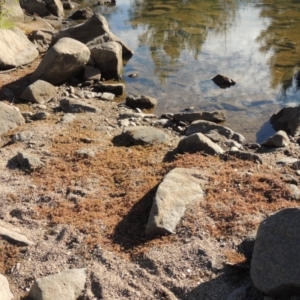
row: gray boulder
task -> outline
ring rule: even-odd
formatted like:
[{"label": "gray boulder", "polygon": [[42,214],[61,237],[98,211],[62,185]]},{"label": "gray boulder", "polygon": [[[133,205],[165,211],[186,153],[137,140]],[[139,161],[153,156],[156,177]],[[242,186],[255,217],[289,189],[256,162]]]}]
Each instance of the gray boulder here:
[{"label": "gray boulder", "polygon": [[211,112],[203,111],[197,111],[195,112],[186,113],[182,112],[183,113],[177,113],[173,115],[173,119],[176,121],[191,122],[198,120],[205,120],[213,122],[224,122],[225,120],[225,115],[224,111],[215,111]]},{"label": "gray boulder", "polygon": [[263,146],[272,147],[287,147],[290,143],[289,137],[288,136],[285,131],[279,130],[281,131],[276,132],[274,135],[267,139],[268,140],[262,143]]},{"label": "gray boulder", "polygon": [[85,269],[71,269],[57,274],[48,276],[35,280],[34,284],[31,289],[29,295],[33,300],[77,300],[83,290],[85,285],[86,279]]},{"label": "gray boulder", "polygon": [[10,130],[15,128],[21,125],[25,124],[25,120],[22,115],[18,109],[12,106],[6,104],[2,102],[0,102],[0,136],[4,134]]},{"label": "gray boulder", "polygon": [[91,56],[95,63],[96,67],[100,70],[102,77],[107,80],[116,78],[120,76],[123,65],[122,54],[122,48],[120,44],[116,42],[109,42],[100,44],[90,47]]},{"label": "gray boulder", "polygon": [[256,288],[267,294],[276,298],[285,297],[290,297],[294,295],[300,295],[300,270],[299,266],[300,256],[300,234],[299,230],[300,222],[300,208],[288,208],[280,211],[269,217],[262,222],[259,227],[254,248],[251,266],[251,274],[252,280]]},{"label": "gray boulder", "polygon": [[33,82],[39,79],[46,81],[55,85],[59,85],[65,82],[69,79],[79,74],[83,70],[89,59],[90,55],[90,50],[83,44],[73,39],[67,38],[62,38],[52,47],[48,51],[37,68],[33,73],[29,79]]},{"label": "gray boulder", "polygon": [[295,106],[297,107],[288,107],[281,109],[278,113],[273,115],[270,119],[270,121],[275,130],[282,130],[286,132],[292,136],[296,136],[300,134],[300,106]]},{"label": "gray boulder", "polygon": [[187,153],[203,152],[210,155],[216,155],[224,153],[223,149],[218,145],[213,142],[208,138],[202,134],[200,133],[196,133],[184,138],[183,139],[179,141],[177,148],[178,152],[182,153],[189,152]]},{"label": "gray boulder", "polygon": [[29,63],[33,61],[37,57],[39,53],[33,44],[29,41],[24,33],[18,28],[12,29],[0,29],[0,69],[8,69],[21,66]]},{"label": "gray boulder", "polygon": [[38,103],[44,103],[49,101],[56,95],[57,91],[56,87],[55,87],[51,84],[45,81],[41,80],[37,80],[37,81],[33,83],[26,88],[21,95],[21,99],[29,102]]},{"label": "gray boulder", "polygon": [[245,139],[241,134],[235,132],[229,128],[212,122],[203,120],[198,120],[200,121],[195,121],[190,124],[186,131],[186,136],[196,133],[200,133],[205,134],[212,130],[216,130],[219,134],[224,136],[228,139],[232,139],[238,142],[238,143],[242,143],[246,140]]},{"label": "gray boulder", "polygon": [[134,52],[127,46],[117,37],[109,30],[108,24],[104,16],[98,13],[96,13],[88,20],[83,24],[66,29],[60,31],[53,36],[52,43],[53,44],[60,39],[64,37],[69,37],[79,41],[85,44],[89,47],[95,46],[95,45],[107,42],[118,42],[122,47],[123,57],[132,56]]},{"label": "gray boulder", "polygon": [[98,109],[95,107],[91,105],[87,104],[83,101],[76,99],[69,98],[65,98],[60,100],[60,106],[63,110],[64,112],[69,113],[77,113],[90,112],[94,112],[92,113],[98,112]]},{"label": "gray boulder", "polygon": [[123,132],[122,136],[128,145],[136,145],[157,144],[164,143],[168,142],[168,137],[166,133],[162,130],[153,127],[141,126],[137,126],[133,127],[129,127]]},{"label": "gray boulder", "polygon": [[126,105],[127,105],[133,108],[150,109],[151,109],[157,106],[157,100],[154,98],[147,96],[144,95],[134,96],[131,95],[126,97]]},{"label": "gray boulder", "polygon": [[25,12],[31,15],[37,14],[37,15],[42,17],[48,15],[52,14],[59,17],[63,16],[64,14],[63,6],[60,0],[20,0],[20,4],[23,10],[24,8]]},{"label": "gray boulder", "polygon": [[13,295],[10,290],[8,281],[4,275],[0,274],[0,299],[3,300],[9,300],[13,299]]},{"label": "gray boulder", "polygon": [[176,226],[180,221],[189,205],[199,203],[203,197],[204,194],[201,186],[204,182],[202,178],[201,170],[193,169],[175,168],[166,175],[160,184],[155,195],[148,221],[146,228],[146,235],[148,238],[152,238],[158,235],[162,235],[172,233],[174,233]]},{"label": "gray boulder", "polygon": [[34,155],[24,152],[19,152],[17,156],[17,160],[18,162],[21,166],[23,170],[31,171],[34,170],[38,169],[44,166],[44,164],[39,158]]}]

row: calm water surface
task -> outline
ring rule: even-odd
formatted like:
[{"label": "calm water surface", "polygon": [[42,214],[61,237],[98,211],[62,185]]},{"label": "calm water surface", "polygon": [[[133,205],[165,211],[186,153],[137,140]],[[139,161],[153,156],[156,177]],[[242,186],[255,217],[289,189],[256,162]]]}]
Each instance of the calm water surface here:
[{"label": "calm water surface", "polygon": [[[115,7],[93,7],[95,11],[105,15],[112,31],[134,50],[135,54],[126,64],[123,77],[129,93],[144,94],[158,98],[159,104],[155,113],[175,112],[192,106],[196,109],[214,110],[219,109],[225,110],[227,115],[226,125],[243,134],[251,141],[262,140],[271,133],[267,121],[272,114],[284,106],[300,104],[300,91],[297,91],[293,77],[300,69],[300,0],[271,1],[205,0],[118,0]],[[221,89],[210,80],[217,74],[227,75],[238,83],[229,89]],[[140,77],[132,80],[127,74],[138,72]]]}]

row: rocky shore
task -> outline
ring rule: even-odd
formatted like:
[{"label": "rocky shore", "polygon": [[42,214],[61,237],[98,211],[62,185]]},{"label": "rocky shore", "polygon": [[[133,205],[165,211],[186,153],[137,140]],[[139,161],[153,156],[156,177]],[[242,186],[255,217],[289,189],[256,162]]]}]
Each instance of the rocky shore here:
[{"label": "rocky shore", "polygon": [[77,15],[88,20],[81,24],[62,29],[64,22],[64,8],[76,7],[76,3],[55,1],[51,2],[20,1],[22,8],[13,6],[11,18],[24,19],[23,10],[34,16],[14,29],[0,29],[0,151],[1,189],[0,200],[0,299],[46,300],[144,299],[293,300],[300,299],[300,284],[298,271],[300,236],[297,230],[300,220],[299,200],[300,152],[300,136],[299,107],[284,108],[269,119],[277,133],[260,144],[247,142],[243,135],[223,125],[227,115],[222,111],[196,111],[188,107],[180,112],[155,115],[155,107],[160,100],[147,95],[128,95],[122,79],[122,63],[133,55],[133,51],[110,31],[107,21],[102,15],[79,9]]}]

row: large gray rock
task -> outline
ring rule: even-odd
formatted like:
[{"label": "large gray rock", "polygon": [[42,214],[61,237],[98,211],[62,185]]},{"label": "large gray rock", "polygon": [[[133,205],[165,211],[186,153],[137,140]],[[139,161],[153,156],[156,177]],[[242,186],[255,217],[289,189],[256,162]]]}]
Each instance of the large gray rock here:
[{"label": "large gray rock", "polygon": [[27,13],[32,15],[35,14],[42,17],[48,15],[52,14],[56,16],[60,17],[64,15],[64,11],[63,6],[60,0],[20,0],[20,4],[21,6]]},{"label": "large gray rock", "polygon": [[33,300],[76,300],[80,295],[85,286],[86,278],[85,269],[71,269],[57,274],[48,276],[35,280],[34,284],[31,289],[29,295]]},{"label": "large gray rock", "polygon": [[45,81],[41,80],[37,80],[37,81],[33,83],[26,88],[21,95],[21,99],[25,100],[29,102],[38,103],[44,103],[49,101],[56,95],[57,91],[56,87],[55,87],[51,84]]},{"label": "large gray rock", "polygon": [[267,294],[276,298],[285,297],[290,297],[294,295],[300,295],[300,270],[299,266],[300,256],[300,234],[299,230],[300,224],[300,208],[288,208],[278,212],[264,220],[259,226],[255,243],[251,266],[251,274],[252,280],[256,288]]},{"label": "large gray rock", "polygon": [[224,122],[225,120],[225,115],[224,111],[215,111],[211,112],[203,111],[197,111],[195,112],[185,113],[183,112],[174,114],[173,117],[174,120],[179,121],[188,122],[192,122],[198,120],[205,120],[213,122]]},{"label": "large gray rock", "polygon": [[31,76],[30,79],[33,82],[39,79],[49,82],[55,85],[59,85],[65,82],[69,79],[79,74],[84,68],[88,61],[90,57],[90,50],[83,44],[73,39],[67,38],[62,38],[52,47],[48,51],[37,68]]},{"label": "large gray rock", "polygon": [[127,105],[133,108],[150,109],[154,108],[157,104],[157,100],[156,99],[145,95],[133,96],[132,95],[126,97],[126,105]]},{"label": "large gray rock", "polygon": [[129,127],[124,131],[122,135],[124,139],[128,145],[136,145],[157,144],[164,143],[168,142],[168,136],[163,130],[152,127],[142,126],[137,126],[135,127]]},{"label": "large gray rock", "polygon": [[91,56],[95,63],[97,68],[100,70],[102,78],[104,78],[107,80],[116,78],[120,76],[123,65],[122,54],[122,48],[120,44],[116,42],[108,42],[106,43],[100,44],[90,47]]},{"label": "large gray rock", "polygon": [[289,137],[285,131],[279,130],[281,131],[276,132],[274,135],[269,138],[264,142],[262,144],[263,146],[272,147],[287,147],[290,143]]},{"label": "large gray rock", "polygon": [[39,53],[35,46],[30,42],[22,31],[17,28],[12,29],[0,29],[0,69],[8,69],[21,66],[29,63],[33,61],[37,57]]},{"label": "large gray rock", "polygon": [[232,139],[240,143],[244,143],[245,139],[241,134],[235,132],[229,128],[212,122],[203,120],[198,120],[200,121],[195,121],[189,125],[189,126],[186,131],[186,135],[190,135],[196,133],[200,133],[205,134],[212,130],[215,130],[220,134],[224,136],[228,139]]},{"label": "large gray rock", "polygon": [[0,275],[0,299],[3,300],[11,300],[13,297],[13,295],[10,290],[8,280],[7,281],[6,277],[1,274]]},{"label": "large gray rock", "polygon": [[59,40],[61,38],[65,37],[69,37],[79,41],[85,44],[89,47],[95,46],[95,45],[107,42],[113,42],[111,41],[118,42],[122,47],[123,57],[132,56],[134,52],[127,46],[117,37],[109,30],[108,24],[104,16],[98,13],[96,13],[87,21],[83,24],[79,25],[66,29],[60,31],[54,35],[52,40],[52,44]]},{"label": "large gray rock", "polygon": [[19,2],[20,1],[10,0],[4,0],[6,1],[1,1],[1,10],[3,14],[4,14],[6,19],[12,22],[23,23],[24,21],[24,14]]},{"label": "large gray rock", "polygon": [[94,112],[92,113],[98,112],[98,109],[95,107],[86,103],[83,101],[76,99],[69,98],[65,98],[60,100],[60,106],[63,110],[64,112],[69,113],[77,113],[90,112]]},{"label": "large gray rock", "polygon": [[0,136],[4,134],[10,130],[15,128],[21,125],[25,124],[25,120],[22,115],[18,109],[12,106],[6,104],[2,102],[0,102]]},{"label": "large gray rock", "polygon": [[300,134],[300,106],[295,106],[297,107],[288,107],[281,109],[278,113],[273,115],[270,119],[271,124],[272,124],[276,131],[277,130],[282,130],[293,136],[296,136]]},{"label": "large gray rock", "polygon": [[196,133],[184,138],[183,139],[179,141],[177,148],[178,152],[182,153],[189,152],[187,153],[203,152],[207,154],[214,155],[223,154],[224,150],[218,145],[202,134],[200,133]]},{"label": "large gray rock", "polygon": [[153,203],[146,228],[146,236],[149,238],[159,235],[174,233],[176,226],[184,215],[187,207],[192,204],[197,204],[203,197],[203,191],[201,186],[204,182],[203,177],[200,170],[194,169],[175,168],[166,175],[157,190]]}]

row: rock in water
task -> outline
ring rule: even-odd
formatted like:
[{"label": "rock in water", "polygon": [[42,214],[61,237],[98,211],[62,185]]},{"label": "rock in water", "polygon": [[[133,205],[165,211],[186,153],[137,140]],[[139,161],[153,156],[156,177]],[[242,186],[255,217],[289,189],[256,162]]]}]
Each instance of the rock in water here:
[{"label": "rock in water", "polygon": [[221,88],[225,89],[235,85],[236,84],[233,80],[228,78],[228,77],[221,75],[218,74],[218,75],[213,78],[212,79],[213,82]]},{"label": "rock in water", "polygon": [[67,38],[62,38],[52,47],[48,51],[37,68],[33,73],[29,79],[33,82],[39,79],[46,81],[55,85],[59,85],[65,82],[69,79],[79,74],[84,68],[88,61],[90,57],[90,51],[87,46],[73,39]]},{"label": "rock in water", "polygon": [[294,295],[300,295],[300,270],[299,266],[300,256],[300,234],[299,230],[300,224],[300,208],[288,208],[280,211],[269,217],[262,222],[259,227],[256,238],[251,265],[251,274],[252,280],[256,288],[267,294],[276,298],[285,297],[290,297]]},{"label": "rock in water", "polygon": [[160,235],[174,233],[176,227],[182,217],[183,217],[187,207],[192,204],[197,204],[202,199],[204,194],[201,186],[204,182],[204,180],[200,170],[195,169],[175,168],[166,175],[160,184],[155,195],[148,221],[146,229],[146,237],[151,238]]}]

